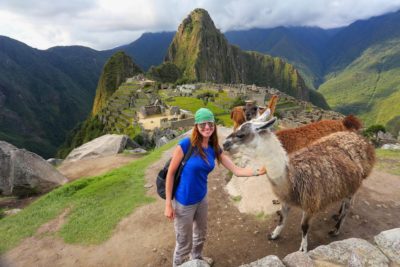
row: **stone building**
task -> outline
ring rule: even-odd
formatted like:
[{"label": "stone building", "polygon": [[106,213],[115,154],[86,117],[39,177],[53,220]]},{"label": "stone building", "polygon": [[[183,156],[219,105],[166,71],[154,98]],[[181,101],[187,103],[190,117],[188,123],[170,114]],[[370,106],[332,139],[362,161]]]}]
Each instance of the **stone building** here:
[{"label": "stone building", "polygon": [[147,106],[142,106],[140,109],[140,113],[141,113],[143,117],[145,117],[153,115],[163,114],[165,110],[165,108],[163,106],[159,105],[145,105]]}]

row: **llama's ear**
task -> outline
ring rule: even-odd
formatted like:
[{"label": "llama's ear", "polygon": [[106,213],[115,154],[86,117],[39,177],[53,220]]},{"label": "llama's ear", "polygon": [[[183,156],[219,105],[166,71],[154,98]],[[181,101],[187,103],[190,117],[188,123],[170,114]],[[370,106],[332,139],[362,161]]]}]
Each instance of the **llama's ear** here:
[{"label": "llama's ear", "polygon": [[271,112],[270,108],[267,108],[263,114],[260,116],[262,116],[264,121],[268,120],[266,119],[270,117],[271,113]]},{"label": "llama's ear", "polygon": [[270,109],[268,108],[264,111],[265,112],[256,118],[252,120],[252,122],[257,123],[262,122],[266,122],[268,118],[270,115]]},{"label": "llama's ear", "polygon": [[272,118],[264,124],[256,129],[257,131],[261,131],[269,128],[270,127],[276,122],[277,118],[275,117]]}]

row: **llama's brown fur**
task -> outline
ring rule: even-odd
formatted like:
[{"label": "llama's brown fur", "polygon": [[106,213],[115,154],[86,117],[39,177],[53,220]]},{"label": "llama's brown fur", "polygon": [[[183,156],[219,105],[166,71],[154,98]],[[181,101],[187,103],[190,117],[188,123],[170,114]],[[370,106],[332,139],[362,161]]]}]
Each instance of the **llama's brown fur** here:
[{"label": "llama's brown fur", "polygon": [[332,133],[342,131],[356,131],[360,129],[362,125],[360,121],[356,117],[352,115],[348,115],[342,120],[324,120],[296,128],[280,130],[275,133],[282,144],[287,153],[291,153],[305,147],[310,144],[324,136],[326,136]]},{"label": "llama's brown fur", "polygon": [[234,107],[231,112],[231,119],[233,120],[234,126],[233,128],[235,132],[237,128],[246,121],[244,109],[244,106],[236,106],[238,107]]},{"label": "llama's brown fur", "polygon": [[330,204],[334,202],[353,195],[360,186],[362,182],[370,173],[373,167],[375,160],[375,154],[374,147],[358,134],[350,132],[337,132],[322,138],[311,145],[289,155],[288,179],[285,179],[286,185],[274,185],[272,181],[273,190],[281,200],[292,206],[296,206],[300,207],[307,212],[313,214],[323,209]]}]

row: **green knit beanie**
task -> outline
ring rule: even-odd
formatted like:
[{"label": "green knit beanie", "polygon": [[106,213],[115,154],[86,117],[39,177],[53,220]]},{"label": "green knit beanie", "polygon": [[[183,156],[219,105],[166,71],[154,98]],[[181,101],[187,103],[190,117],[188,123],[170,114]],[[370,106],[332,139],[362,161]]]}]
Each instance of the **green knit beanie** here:
[{"label": "green knit beanie", "polygon": [[205,108],[201,108],[197,110],[195,114],[195,124],[197,124],[205,122],[215,122],[214,116],[213,114],[209,109]]}]

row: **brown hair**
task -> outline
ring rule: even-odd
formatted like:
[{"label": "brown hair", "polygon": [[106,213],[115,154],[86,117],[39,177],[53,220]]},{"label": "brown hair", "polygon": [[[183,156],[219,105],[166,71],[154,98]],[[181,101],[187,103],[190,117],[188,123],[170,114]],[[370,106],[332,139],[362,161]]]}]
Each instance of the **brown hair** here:
[{"label": "brown hair", "polygon": [[[191,141],[191,145],[195,147],[197,147],[198,152],[203,159],[207,162],[207,159],[204,151],[202,145],[202,136],[198,129],[197,124],[195,124],[193,130],[192,129]],[[216,158],[219,165],[221,162],[221,155],[222,151],[219,145],[218,139],[217,128],[215,123],[213,134],[210,137],[209,143],[212,147],[216,156]]]}]

